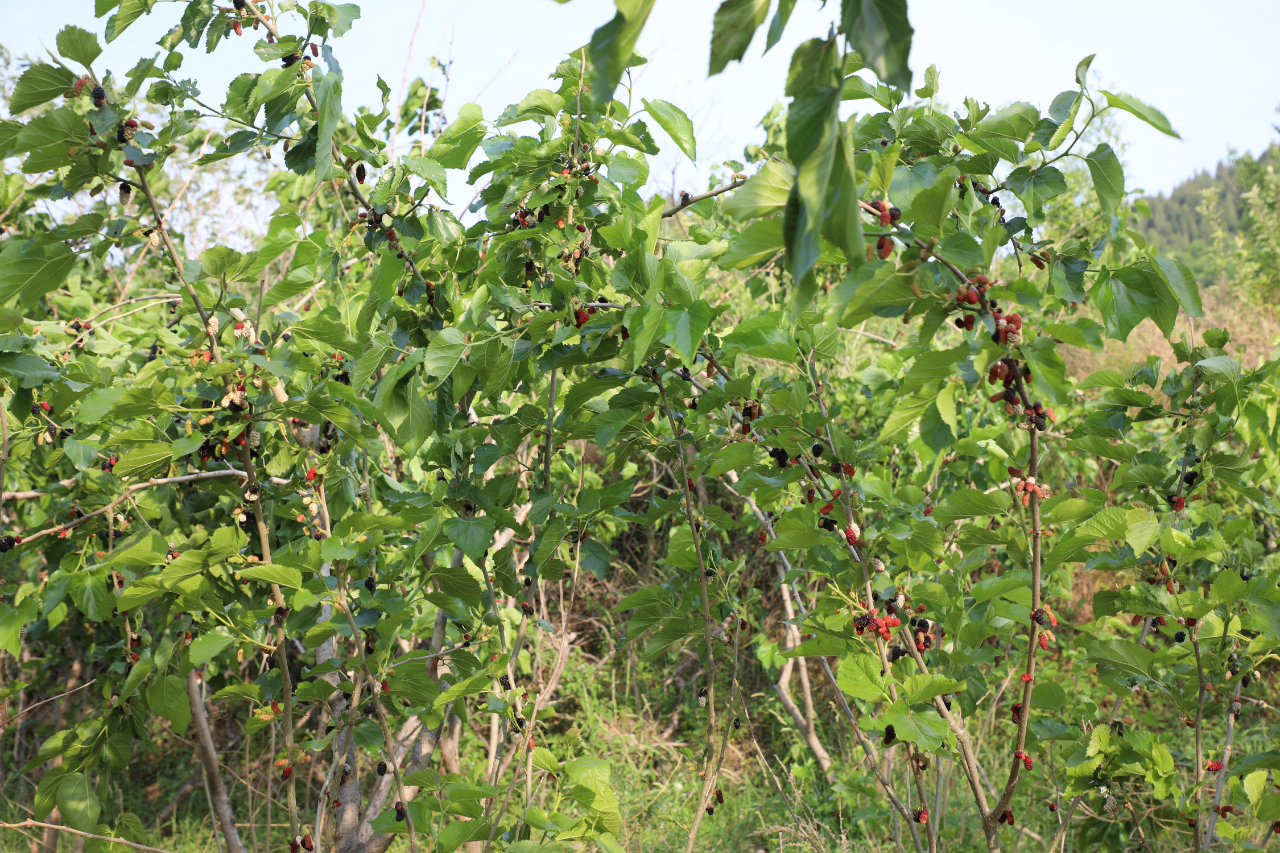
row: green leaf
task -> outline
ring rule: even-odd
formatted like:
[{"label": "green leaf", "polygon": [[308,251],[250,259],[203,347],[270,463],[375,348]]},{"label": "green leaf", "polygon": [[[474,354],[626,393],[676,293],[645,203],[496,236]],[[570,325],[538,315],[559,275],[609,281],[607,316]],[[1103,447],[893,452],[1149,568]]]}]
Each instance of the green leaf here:
[{"label": "green leaf", "polygon": [[153,679],[146,692],[146,700],[152,712],[169,719],[172,724],[174,733],[180,736],[186,732],[192,716],[190,699],[185,680],[176,674]]},{"label": "green leaf", "polygon": [[97,830],[101,804],[87,776],[79,771],[65,775],[58,787],[56,800],[60,813],[68,826],[81,831],[92,832]]},{"label": "green leaf", "polygon": [[1067,185],[1064,175],[1055,167],[1047,166],[1033,172],[1026,167],[1020,167],[1011,172],[1006,181],[1007,185],[1023,203],[1030,215],[1037,217],[1041,215],[1044,202],[1067,191]]},{"label": "green leaf", "polygon": [[[56,800],[58,789],[67,773],[66,765],[51,767],[40,779],[35,793],[33,807],[33,815],[36,820],[44,821],[56,806]],[[29,762],[25,772],[35,766]]]},{"label": "green leaf", "polygon": [[469,558],[478,565],[482,564],[485,552],[491,545],[496,526],[494,519],[486,516],[472,519],[452,518],[444,521],[444,528],[451,541]]},{"label": "green leaf", "polygon": [[792,361],[796,353],[795,344],[789,332],[790,325],[786,320],[786,315],[782,312],[768,312],[742,321],[730,332],[722,337],[722,342],[731,355],[743,354],[764,358],[770,358],[786,362]]},{"label": "green leaf", "polygon": [[655,0],[615,0],[616,14],[609,22],[594,31],[588,48],[590,92],[597,106],[602,106],[611,100],[624,71],[630,62],[636,43],[655,4]]},{"label": "green leaf", "polygon": [[317,133],[315,161],[315,178],[319,181],[329,180],[337,176],[341,171],[341,166],[333,161],[333,135],[342,116],[341,96],[342,92],[342,76],[337,73],[322,74],[317,67],[312,71],[315,96],[317,100],[319,114],[316,125]]},{"label": "green leaf", "polygon": [[53,100],[70,90],[77,78],[73,72],[61,66],[39,63],[31,66],[20,76],[10,97],[9,106],[10,113],[14,115]]},{"label": "green leaf", "polygon": [[78,257],[61,244],[41,251],[20,240],[10,238],[0,253],[0,304],[6,304],[17,297],[20,307],[30,308],[41,298],[61,286],[76,263]]},{"label": "green leaf", "polygon": [[840,59],[835,38],[824,40],[812,39],[800,45],[793,55],[787,91],[796,93],[787,115],[787,155],[799,169],[784,214],[784,236],[787,270],[800,285],[793,292],[793,310],[797,313],[806,307],[816,282],[805,277],[818,261],[821,252],[820,235],[826,212],[827,195],[840,137],[839,109],[841,98],[841,80],[838,73]]},{"label": "green leaf", "polygon": [[702,628],[700,624],[681,618],[670,618],[660,628],[656,630],[641,656],[644,661],[651,661],[672,646],[682,642],[690,637],[702,635]]},{"label": "green leaf", "polygon": [[1113,93],[1102,89],[1102,94],[1107,98],[1108,106],[1126,111],[1137,117],[1163,133],[1176,138],[1181,139],[1180,135],[1172,128],[1168,120],[1160,111],[1125,93]]},{"label": "green leaf", "polygon": [[492,678],[489,674],[483,673],[453,684],[440,694],[435,703],[435,707],[444,707],[448,703],[464,697],[477,695],[489,688]]},{"label": "green leaf", "polygon": [[450,326],[440,330],[432,340],[426,352],[423,362],[423,367],[426,374],[442,380],[450,375],[460,360],[467,346],[463,333],[455,327]]},{"label": "green leaf", "polygon": [[1079,92],[1075,96],[1067,113],[1045,147],[1046,152],[1056,150],[1066,139],[1073,127],[1084,98],[1083,92]]},{"label": "green leaf", "polygon": [[1152,261],[1156,270],[1177,299],[1182,308],[1191,317],[1202,317],[1203,311],[1197,283],[1192,272],[1182,261],[1164,257],[1153,257]]},{"label": "green leaf", "polygon": [[1100,511],[1078,529],[1080,535],[1104,539],[1124,540],[1128,526],[1127,510],[1122,507],[1108,507]]},{"label": "green leaf", "polygon": [[886,679],[881,673],[882,665],[878,660],[866,655],[857,655],[842,660],[837,675],[837,685],[845,693],[854,698],[866,701],[879,701],[887,697]]},{"label": "green leaf", "polygon": [[1094,663],[1125,674],[1150,676],[1152,663],[1154,658],[1153,652],[1132,641],[1124,639],[1103,640],[1091,634],[1082,634],[1080,640],[1090,659]]},{"label": "green leaf", "polygon": [[127,451],[121,455],[114,469],[115,476],[142,479],[151,477],[167,469],[172,460],[172,454],[169,445],[161,442],[147,442]]},{"label": "green leaf", "polygon": [[202,633],[193,640],[188,648],[190,662],[195,667],[207,662],[228,646],[235,642],[235,638],[231,636],[225,627],[220,626],[209,631]]},{"label": "green leaf", "polygon": [[769,541],[766,546],[766,550],[770,551],[791,550],[806,550],[815,547],[824,541],[833,541],[817,529],[802,528],[800,529],[789,529],[777,531],[776,537]]},{"label": "green leaf", "polygon": [[996,491],[988,494],[973,488],[962,488],[950,493],[942,503],[935,510],[933,517],[940,524],[946,524],[955,519],[992,515],[1000,515],[1009,509],[1011,499],[1005,491]]},{"label": "green leaf", "polygon": [[907,429],[921,418],[926,410],[933,402],[933,397],[916,394],[910,394],[897,399],[891,412],[882,426],[878,441],[884,442],[888,441]]},{"label": "green leaf", "polygon": [[733,191],[724,204],[724,212],[732,218],[743,220],[771,215],[781,211],[786,204],[795,181],[796,171],[794,167],[779,160],[770,160],[741,187]]},{"label": "green leaf", "polygon": [[26,597],[16,607],[0,602],[0,650],[8,651],[16,659],[20,654],[22,630],[39,616],[39,611],[35,597]]},{"label": "green leaf", "polygon": [[1209,357],[1196,362],[1196,367],[1209,379],[1234,382],[1239,380],[1242,371],[1239,362],[1230,356],[1223,355]]},{"label": "green leaf", "polygon": [[738,234],[732,241],[727,251],[716,259],[716,264],[724,269],[742,269],[757,266],[772,258],[784,250],[784,244],[781,220],[775,217],[754,222]]},{"label": "green leaf", "polygon": [[1141,555],[1155,538],[1159,531],[1160,525],[1153,512],[1146,508],[1136,508],[1128,511],[1126,517],[1126,528],[1125,539],[1136,555]]},{"label": "green leaf", "polygon": [[14,379],[21,388],[32,388],[59,377],[60,373],[55,367],[34,355],[27,353],[0,353],[0,370]]},{"label": "green leaf", "polygon": [[866,67],[874,71],[881,81],[904,90],[910,88],[912,75],[908,62],[914,30],[908,20],[907,0],[841,0],[841,24],[849,45],[861,55]]},{"label": "green leaf", "polygon": [[710,322],[712,314],[711,309],[705,302],[699,300],[686,308],[676,306],[665,310],[663,321],[663,330],[661,341],[676,350],[686,365],[693,365],[702,338]]},{"label": "green leaf", "polygon": [[894,725],[897,739],[916,743],[928,752],[940,749],[947,736],[947,723],[932,710],[924,714],[910,713],[907,702],[900,698],[886,713],[883,718],[885,723]]},{"label": "green leaf", "polygon": [[450,564],[437,564],[432,570],[430,577],[445,595],[462,600],[470,605],[478,604],[480,600],[482,589],[480,584],[463,565],[455,567]]},{"label": "green leaf", "polygon": [[907,677],[901,687],[903,698],[910,704],[917,704],[928,701],[935,697],[956,692],[964,686],[961,682],[936,674],[917,674]]},{"label": "green leaf", "polygon": [[102,52],[95,34],[74,25],[68,25],[58,32],[56,39],[56,45],[60,54],[65,58],[78,63],[88,68],[91,64]]},{"label": "green leaf", "polygon": [[1099,202],[1104,210],[1110,213],[1115,211],[1124,195],[1124,176],[1122,167],[1113,149],[1106,143],[1101,143],[1095,150],[1085,157]]},{"label": "green leaf", "polygon": [[[150,11],[150,7],[154,0],[121,0],[118,6],[118,13],[109,18],[105,30],[105,41],[110,43],[120,36],[135,21],[144,14]],[[101,7],[101,0],[99,0],[99,7]],[[104,12],[98,12],[99,16]]]},{"label": "green leaf", "polygon": [[974,586],[971,593],[976,602],[987,601],[991,599],[1030,585],[1031,581],[1031,571],[1026,569],[1019,569],[1006,572],[1002,575],[984,580]]},{"label": "green leaf", "polygon": [[256,580],[294,589],[301,589],[303,581],[300,570],[292,567],[274,563],[269,564],[260,564],[241,569],[237,572],[242,579]]},{"label": "green leaf", "polygon": [[517,115],[538,114],[552,118],[557,118],[564,107],[564,99],[555,93],[547,89],[535,89],[524,97],[517,107]]},{"label": "green leaf", "polygon": [[646,108],[658,124],[672,139],[691,161],[696,161],[696,144],[693,123],[683,111],[666,100],[643,100]]},{"label": "green leaf", "polygon": [[448,126],[427,151],[427,156],[433,159],[446,169],[464,169],[486,133],[482,111],[478,105],[469,103],[461,107],[453,123]]},{"label": "green leaf", "polygon": [[960,173],[953,167],[949,167],[938,174],[937,179],[932,185],[918,191],[912,199],[909,207],[902,215],[913,220],[913,232],[923,239],[942,239],[946,234],[946,228],[951,214],[959,200],[959,190],[954,184]]},{"label": "green leaf", "polygon": [[1096,54],[1092,54],[1080,60],[1075,70],[1075,80],[1081,88],[1087,87],[1087,78],[1089,69]]},{"label": "green leaf", "polygon": [[723,0],[714,15],[710,52],[709,77],[721,73],[730,61],[741,61],[756,31],[768,14],[770,0]]},{"label": "green leaf", "polygon": [[1094,504],[1086,500],[1070,497],[1055,501],[1050,507],[1049,501],[1042,504],[1043,519],[1046,523],[1055,524],[1078,521],[1091,515],[1094,510]]}]

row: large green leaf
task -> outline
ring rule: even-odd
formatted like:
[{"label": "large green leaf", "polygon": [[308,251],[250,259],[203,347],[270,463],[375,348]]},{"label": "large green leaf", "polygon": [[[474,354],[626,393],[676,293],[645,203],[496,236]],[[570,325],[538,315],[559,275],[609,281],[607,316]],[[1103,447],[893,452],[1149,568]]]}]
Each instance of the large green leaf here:
[{"label": "large green leaf", "polygon": [[463,333],[453,326],[442,329],[432,340],[423,361],[423,366],[425,373],[438,379],[444,379],[452,372],[460,360],[467,346]]},{"label": "large green leaf", "polygon": [[485,552],[492,542],[496,526],[494,519],[486,516],[472,519],[452,518],[445,521],[444,528],[451,541],[469,558],[477,564],[482,564]]},{"label": "large green leaf", "polygon": [[1019,167],[1009,174],[1006,180],[1007,185],[1023,203],[1030,215],[1038,218],[1041,214],[1045,201],[1066,192],[1067,188],[1065,177],[1056,167],[1048,166],[1034,171],[1024,167]]},{"label": "large green leaf", "polygon": [[794,167],[779,160],[771,160],[763,165],[757,173],[749,178],[743,186],[733,191],[724,204],[724,210],[727,215],[736,219],[743,220],[766,216],[780,212],[786,204],[796,177],[796,171]]},{"label": "large green leaf", "polygon": [[860,54],[866,67],[870,68],[883,82],[901,89],[910,88],[912,75],[908,63],[914,31],[908,18],[907,0],[841,0],[841,22],[844,33],[851,47]]},{"label": "large green leaf", "polygon": [[1176,138],[1181,138],[1179,134],[1172,128],[1168,120],[1160,111],[1125,93],[1113,93],[1102,89],[1102,93],[1106,98],[1109,106],[1129,112],[1163,133]]},{"label": "large green leaf", "polygon": [[1106,212],[1114,212],[1125,194],[1123,169],[1113,149],[1106,143],[1100,143],[1095,150],[1085,157],[1099,202]]},{"label": "large green leaf", "polygon": [[941,239],[945,236],[949,219],[959,200],[959,190],[954,184],[960,173],[953,167],[949,167],[938,174],[937,179],[931,186],[919,190],[913,197],[908,210],[903,212],[913,220],[913,232],[923,239]]},{"label": "large green leaf", "polygon": [[660,126],[692,161],[696,161],[696,144],[693,123],[683,111],[667,101],[655,99],[642,101],[646,108]]},{"label": "large green leaf", "polygon": [[784,245],[781,220],[776,217],[754,222],[744,229],[734,238],[726,252],[716,259],[716,263],[723,269],[741,269],[760,265],[784,250]]},{"label": "large green leaf", "polygon": [[77,256],[60,243],[42,250],[18,239],[8,239],[0,253],[0,304],[6,304],[15,299],[25,310],[36,304],[38,300],[61,286],[77,262]]},{"label": "large green leaf", "polygon": [[1091,662],[1124,674],[1150,676],[1154,657],[1153,652],[1130,640],[1120,638],[1103,639],[1091,634],[1082,634],[1079,642],[1085,649]]},{"label": "large green leaf", "polygon": [[820,236],[826,213],[827,192],[840,139],[839,109],[841,98],[840,58],[835,41],[834,37],[825,41],[814,39],[801,44],[793,55],[788,90],[792,91],[792,82],[799,74],[805,84],[796,90],[787,117],[787,154],[798,170],[784,214],[784,235],[787,268],[795,280],[803,284],[794,290],[793,307],[797,312],[806,306],[812,291],[806,287],[805,277],[817,262],[821,253]]},{"label": "large green leaf", "polygon": [[701,340],[711,320],[712,310],[705,302],[698,300],[687,308],[678,306],[666,309],[661,340],[676,351],[686,365],[692,366]]},{"label": "large green leaf", "polygon": [[1204,315],[1197,283],[1191,270],[1180,260],[1163,257],[1153,257],[1152,261],[1156,270],[1174,295],[1183,309],[1191,317],[1199,317]]},{"label": "large green leaf", "polygon": [[224,649],[236,641],[225,627],[220,626],[209,631],[202,633],[193,640],[188,648],[190,663],[197,666],[207,662]]},{"label": "large green leaf", "polygon": [[729,62],[742,59],[757,29],[763,22],[769,10],[770,0],[723,0],[714,16],[711,42],[709,75],[715,75],[723,71]]},{"label": "large green leaf", "polygon": [[[108,19],[105,30],[105,39],[107,43],[111,43],[117,38],[134,22],[144,14],[148,13],[156,0],[120,0],[117,13]],[[98,0],[97,5],[100,9],[103,5],[102,0]],[[98,15],[104,14],[99,10]]]},{"label": "large green leaf", "polygon": [[956,519],[992,515],[1001,515],[1009,508],[1011,500],[1005,491],[996,491],[988,493],[972,488],[963,488],[951,492],[935,510],[933,517],[942,525]]},{"label": "large green leaf", "polygon": [[590,92],[598,106],[605,104],[611,99],[624,71],[630,62],[636,43],[655,4],[655,0],[615,0],[616,14],[609,22],[594,31],[588,48]]},{"label": "large green leaf", "polygon": [[56,37],[56,44],[58,51],[64,58],[78,63],[88,68],[95,59],[101,54],[102,50],[95,34],[77,26],[69,25],[59,31]]},{"label": "large green leaf", "polygon": [[16,114],[51,101],[70,90],[77,78],[73,72],[61,66],[38,63],[31,66],[19,77],[9,101],[9,109],[12,114]]},{"label": "large green leaf", "polygon": [[56,799],[59,810],[67,825],[74,829],[91,832],[97,830],[101,804],[87,776],[80,771],[66,774],[59,784]]},{"label": "large green leaf", "polygon": [[447,169],[461,169],[465,168],[485,134],[484,120],[481,108],[477,104],[467,103],[460,108],[454,121],[436,139],[428,150],[427,156],[438,162]]},{"label": "large green leaf", "polygon": [[333,160],[333,135],[342,116],[342,76],[337,73],[322,74],[318,68],[313,70],[313,86],[318,105],[319,116],[316,124],[317,136],[315,159],[315,178],[321,181],[328,180],[339,174],[341,167]]},{"label": "large green leaf", "polygon": [[266,582],[288,588],[300,589],[302,585],[302,576],[299,570],[290,566],[274,563],[270,564],[260,564],[240,569],[238,573],[241,578]]},{"label": "large green leaf", "polygon": [[192,716],[190,699],[185,680],[176,674],[153,679],[146,692],[147,704],[153,712],[170,720],[174,732],[180,735],[186,732]]}]

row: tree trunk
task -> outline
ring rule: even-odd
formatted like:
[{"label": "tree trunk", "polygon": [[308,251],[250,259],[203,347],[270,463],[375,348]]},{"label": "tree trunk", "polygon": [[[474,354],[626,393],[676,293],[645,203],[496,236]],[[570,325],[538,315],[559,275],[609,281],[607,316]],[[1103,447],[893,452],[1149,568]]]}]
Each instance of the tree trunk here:
[{"label": "tree trunk", "polygon": [[244,853],[237,829],[234,811],[220,772],[217,753],[212,737],[205,706],[196,672],[193,668],[187,675],[187,684],[192,715],[200,757],[210,789],[214,810],[214,818],[220,826],[227,845],[226,853]]}]

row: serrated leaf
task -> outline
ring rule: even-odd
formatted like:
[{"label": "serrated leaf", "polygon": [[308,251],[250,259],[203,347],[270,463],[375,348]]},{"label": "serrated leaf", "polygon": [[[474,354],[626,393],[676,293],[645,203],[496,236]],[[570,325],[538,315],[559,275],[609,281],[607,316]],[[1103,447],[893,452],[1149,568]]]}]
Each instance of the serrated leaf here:
[{"label": "serrated leaf", "polygon": [[1102,89],[1102,93],[1106,98],[1109,106],[1123,110],[1137,117],[1163,133],[1176,138],[1181,139],[1180,135],[1172,128],[1168,120],[1160,111],[1125,93],[1113,93]]},{"label": "serrated leaf", "polygon": [[53,100],[70,90],[77,79],[76,74],[63,67],[42,63],[38,63],[29,67],[19,78],[10,97],[9,106],[10,113],[15,115]]}]

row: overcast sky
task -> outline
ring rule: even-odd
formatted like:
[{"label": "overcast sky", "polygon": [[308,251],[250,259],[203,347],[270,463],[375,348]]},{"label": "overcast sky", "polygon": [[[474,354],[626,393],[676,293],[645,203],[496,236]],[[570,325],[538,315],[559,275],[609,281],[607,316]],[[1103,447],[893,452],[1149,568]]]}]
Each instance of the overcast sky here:
[{"label": "overcast sky", "polygon": [[[1056,93],[1071,87],[1076,61],[1094,52],[1095,85],[1131,93],[1163,111],[1183,137],[1179,142],[1125,115],[1122,122],[1129,186],[1164,192],[1199,169],[1211,169],[1231,149],[1258,152],[1275,139],[1280,101],[1280,1],[1246,0],[1219,7],[1196,0],[1075,0],[1071,3],[1018,0],[908,0],[915,32],[911,62],[918,86],[925,68],[935,63],[941,71],[941,99],[956,106],[968,95],[997,106],[1021,98],[1046,111]],[[450,116],[466,101],[478,102],[489,119],[533,88],[554,86],[545,78],[557,63],[613,14],[612,0],[364,0],[362,19],[334,45],[345,75],[344,106],[376,105],[378,73],[391,85],[393,104],[400,96],[402,75],[428,77],[427,60],[434,55],[452,63],[446,105]],[[743,145],[761,139],[755,124],[781,95],[787,64],[793,47],[805,38],[825,35],[840,3],[799,0],[784,41],[762,56],[765,28],[761,28],[745,59],[714,78],[707,78],[708,44],[717,0],[659,0],[637,48],[650,62],[636,73],[636,97],[662,97],[689,113],[697,131],[698,164],[692,164],[662,137],[663,152],[650,163],[659,187],[683,189],[701,189],[712,163],[741,156]],[[94,0],[0,0],[0,41],[18,56],[44,52],[63,23],[74,22],[100,33],[106,20],[93,18]],[[247,35],[211,56],[182,47],[187,57],[179,76],[195,76],[207,100],[221,104],[228,83],[237,73],[262,69]],[[153,14],[136,22],[95,64],[121,75],[175,23],[185,3],[158,3]],[[451,201],[465,203],[462,176],[450,175]]]}]

